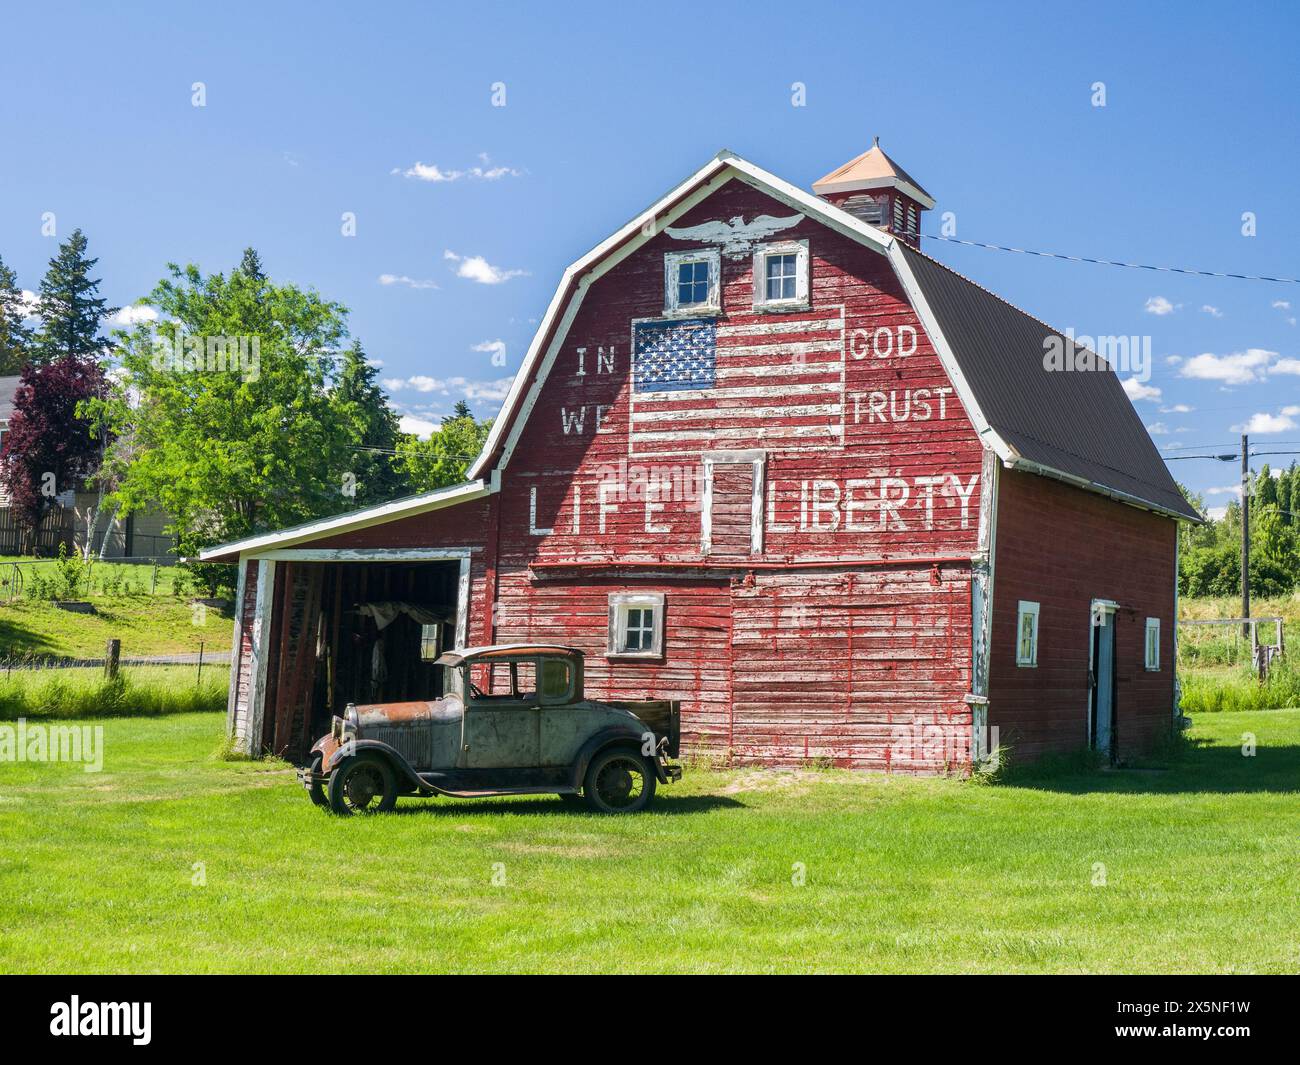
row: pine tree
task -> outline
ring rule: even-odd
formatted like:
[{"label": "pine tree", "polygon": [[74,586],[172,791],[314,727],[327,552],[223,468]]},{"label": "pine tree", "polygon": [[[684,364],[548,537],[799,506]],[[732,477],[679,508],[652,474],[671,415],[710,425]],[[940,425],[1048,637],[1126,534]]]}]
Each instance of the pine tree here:
[{"label": "pine tree", "polygon": [[100,281],[89,276],[99,260],[86,257],[87,239],[78,228],[59,248],[40,285],[39,312],[42,323],[36,339],[33,361],[44,364],[68,356],[80,359],[98,360],[111,346],[110,341],[99,333],[102,320],[117,312],[98,293]]},{"label": "pine tree", "polygon": [[444,416],[443,421],[445,422],[473,417],[471,409],[466,401],[462,399],[457,401],[450,415]]},{"label": "pine tree", "polygon": [[30,313],[23,300],[22,291],[18,288],[16,274],[0,260],[0,375],[18,375],[31,356],[32,331],[24,322]]},{"label": "pine tree", "polygon": [[358,507],[393,499],[410,491],[408,478],[394,466],[394,453],[400,433],[398,417],[388,404],[386,395],[377,382],[378,370],[368,360],[360,341],[355,341],[343,354],[333,398],[341,418],[352,430],[353,457],[350,472],[353,478],[348,482],[356,492],[349,500]]}]

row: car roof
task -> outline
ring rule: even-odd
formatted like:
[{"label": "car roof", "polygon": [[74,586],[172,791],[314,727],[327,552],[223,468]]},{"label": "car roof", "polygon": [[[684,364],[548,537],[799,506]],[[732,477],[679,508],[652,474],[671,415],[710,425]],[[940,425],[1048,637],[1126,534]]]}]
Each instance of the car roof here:
[{"label": "car roof", "polygon": [[450,650],[446,652],[437,659],[435,664],[446,666],[457,666],[472,660],[508,658],[540,654],[558,654],[581,657],[583,652],[577,648],[567,645],[549,643],[521,642],[519,643],[505,643]]}]

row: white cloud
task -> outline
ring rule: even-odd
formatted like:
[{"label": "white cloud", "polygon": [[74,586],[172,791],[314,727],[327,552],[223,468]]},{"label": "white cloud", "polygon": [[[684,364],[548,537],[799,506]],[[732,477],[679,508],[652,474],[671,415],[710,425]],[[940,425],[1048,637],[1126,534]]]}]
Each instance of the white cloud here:
[{"label": "white cloud", "polygon": [[1153,435],[1168,435],[1169,431],[1168,427],[1163,422],[1157,422],[1146,426],[1147,431]]},{"label": "white cloud", "polygon": [[157,321],[159,317],[158,313],[154,308],[140,305],[129,305],[121,308],[111,319],[112,324],[125,327],[130,327],[139,324]]},{"label": "white cloud", "polygon": [[29,290],[21,290],[20,299],[20,303],[25,311],[25,320],[29,320],[38,317],[39,301],[37,294]]},{"label": "white cloud", "polygon": [[1180,364],[1183,361],[1181,356],[1175,355],[1171,355],[1166,357],[1164,361],[1167,365],[1176,366]]},{"label": "white cloud", "polygon": [[492,380],[476,380],[458,376],[442,379],[421,375],[417,375],[406,378],[384,378],[381,383],[389,393],[411,390],[427,394],[434,393],[446,396],[457,395],[472,400],[501,402],[508,394],[514,375]]},{"label": "white cloud", "polygon": [[1253,415],[1246,423],[1232,427],[1233,432],[1248,434],[1268,434],[1286,431],[1297,428],[1297,423],[1294,418],[1284,412],[1277,415],[1261,412]]},{"label": "white cloud", "polygon": [[1122,381],[1123,389],[1132,402],[1144,400],[1158,401],[1161,397],[1161,388],[1145,384],[1136,377],[1132,377]]},{"label": "white cloud", "polygon": [[1231,485],[1207,488],[1202,494],[1206,496],[1227,495],[1233,495],[1240,497],[1242,488],[1238,485]]},{"label": "white cloud", "polygon": [[1282,408],[1280,413],[1285,416],[1290,416],[1292,417],[1300,415],[1300,405],[1292,405]]},{"label": "white cloud", "polygon": [[498,284],[519,276],[526,276],[527,271],[515,269],[509,270],[494,266],[480,256],[463,257],[449,250],[444,250],[444,259],[455,263],[457,276],[483,284]]},{"label": "white cloud", "polygon": [[1160,408],[1160,413],[1168,414],[1169,413],[1191,413],[1196,409],[1186,404],[1179,403],[1169,406]]},{"label": "white cloud", "polygon": [[504,365],[506,360],[506,346],[504,341],[498,339],[494,340],[487,340],[472,346],[472,351],[492,354],[494,365]]},{"label": "white cloud", "polygon": [[1271,306],[1275,309],[1286,310],[1291,310],[1291,303],[1286,300],[1279,299],[1272,302]]},{"label": "white cloud", "polygon": [[1227,507],[1208,507],[1205,512],[1207,517],[1215,521],[1221,521],[1226,515],[1227,511]]},{"label": "white cloud", "polygon": [[1300,359],[1296,358],[1284,358],[1279,360],[1270,367],[1268,372],[1271,374],[1279,374],[1300,375]]},{"label": "white cloud", "polygon": [[402,415],[399,419],[399,430],[404,433],[413,434],[422,439],[426,439],[440,429],[440,423],[411,415]]},{"label": "white cloud", "polygon": [[1245,351],[1220,356],[1210,353],[1203,353],[1187,360],[1180,372],[1183,377],[1219,381],[1229,385],[1239,385],[1251,383],[1262,379],[1272,361],[1277,358],[1277,352],[1252,348]]},{"label": "white cloud", "polygon": [[1149,313],[1159,316],[1165,316],[1174,313],[1182,304],[1175,305],[1163,296],[1154,296],[1147,299],[1145,306],[1145,310]]},{"label": "white cloud", "polygon": [[1201,307],[1202,312],[1210,315],[1215,318],[1223,318],[1223,312],[1218,308],[1212,305],[1206,304]]},{"label": "white cloud", "polygon": [[459,169],[445,169],[434,163],[425,163],[418,161],[411,167],[404,169],[397,167],[392,169],[390,173],[417,180],[434,183],[449,183],[464,179],[476,180],[495,181],[505,177],[521,177],[524,171],[514,168],[500,165],[492,166],[487,154],[480,154],[479,158],[482,165]]},{"label": "white cloud", "polygon": [[406,275],[396,275],[389,273],[379,275],[378,282],[382,285],[388,286],[395,285],[403,285],[415,289],[436,289],[440,287],[434,280],[418,279],[412,278]]}]

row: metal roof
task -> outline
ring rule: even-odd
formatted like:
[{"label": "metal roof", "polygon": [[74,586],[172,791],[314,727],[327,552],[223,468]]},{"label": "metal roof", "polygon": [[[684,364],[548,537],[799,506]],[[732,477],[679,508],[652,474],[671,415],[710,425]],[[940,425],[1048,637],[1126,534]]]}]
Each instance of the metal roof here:
[{"label": "metal roof", "polygon": [[877,137],[871,148],[826,175],[813,184],[812,188],[818,195],[874,188],[897,187],[931,210],[936,202],[924,188],[880,148]]},{"label": "metal roof", "polygon": [[1178,488],[1113,369],[1050,371],[1044,368],[1045,340],[1057,338],[1068,347],[1073,343],[1060,333],[928,256],[900,242],[899,247],[964,376],[985,422],[1025,461],[1016,465],[1040,466],[1116,494],[1192,520],[1201,519]]}]

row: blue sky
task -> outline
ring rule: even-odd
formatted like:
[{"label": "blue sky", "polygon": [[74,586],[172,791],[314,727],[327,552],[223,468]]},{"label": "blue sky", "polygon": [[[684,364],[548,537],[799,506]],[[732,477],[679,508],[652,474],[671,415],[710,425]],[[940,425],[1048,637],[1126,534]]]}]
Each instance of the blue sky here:
[{"label": "blue sky", "polygon": [[[1300,277],[1300,214],[1294,205],[1300,161],[1300,79],[1294,53],[1300,20],[1296,4],[1213,6],[1179,4],[991,5],[930,3],[922,9],[748,2],[723,4],[436,4],[6,5],[0,92],[5,157],[0,168],[0,256],[34,289],[57,242],[41,234],[42,214],[54,211],[59,236],[84,228],[114,304],[146,295],[170,259],[226,270],[251,243],[274,276],[312,286],[352,308],[351,328],[378,360],[411,427],[435,421],[465,394],[484,416],[494,410],[564,267],[724,146],[803,187],[868,146],[873,136],[939,200],[924,229],[935,233],[949,210],[963,239],[1138,262]],[[1228,445],[1250,423],[1261,450],[1300,449],[1300,374],[1282,372],[1300,356],[1300,286],[1182,276],[1060,262],[929,241],[926,250],[1037,316],[1082,335],[1151,336],[1153,395],[1136,403],[1166,453]],[[1230,464],[1180,460],[1174,474],[1198,490],[1225,489],[1236,480]],[[791,106],[793,83],[806,85],[806,107]],[[341,235],[343,212],[356,214],[356,236]],[[204,82],[207,106],[192,106],[193,83]],[[1242,213],[1255,214],[1256,236],[1242,235]],[[1106,107],[1093,106],[1093,83],[1105,83]],[[491,103],[496,82],[505,83],[505,107]]]}]

